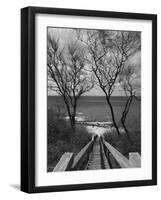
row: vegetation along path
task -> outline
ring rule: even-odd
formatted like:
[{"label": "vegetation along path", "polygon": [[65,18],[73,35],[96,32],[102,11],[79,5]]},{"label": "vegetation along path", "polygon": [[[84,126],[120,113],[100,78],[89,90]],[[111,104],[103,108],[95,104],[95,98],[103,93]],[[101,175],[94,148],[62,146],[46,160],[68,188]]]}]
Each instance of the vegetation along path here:
[{"label": "vegetation along path", "polygon": [[[108,169],[112,168],[112,166],[110,160],[109,155],[113,156],[113,157],[122,169],[123,168],[140,167],[141,159],[139,153],[135,152],[133,152],[129,153],[129,159],[122,155],[120,152],[107,142],[101,137],[96,136],[92,138],[92,140],[76,155],[73,159],[73,153],[67,152],[63,155],[58,163],[54,169],[54,171],[62,171],[77,170],[82,169],[87,170]],[[86,165],[84,165],[84,162],[86,162]],[[87,158],[86,160],[83,158]],[[81,167],[84,166],[83,168]]]}]

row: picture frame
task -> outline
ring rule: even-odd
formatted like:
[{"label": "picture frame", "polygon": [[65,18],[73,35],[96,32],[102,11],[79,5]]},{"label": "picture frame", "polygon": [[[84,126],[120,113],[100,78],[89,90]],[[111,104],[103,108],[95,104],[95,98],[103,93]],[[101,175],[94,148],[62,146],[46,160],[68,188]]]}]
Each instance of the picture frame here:
[{"label": "picture frame", "polygon": [[[75,190],[98,189],[123,187],[140,186],[157,185],[157,15],[153,14],[129,13],[105,11],[87,10],[64,9],[58,8],[32,7],[21,8],[21,190],[28,193],[53,192]],[[140,30],[144,34],[141,38],[143,42],[141,49],[142,53],[142,59],[143,64],[141,77],[150,77],[150,82],[147,89],[142,86],[142,93],[146,94],[143,98],[144,103],[149,102],[150,117],[146,120],[151,124],[148,134],[141,137],[147,142],[143,148],[143,158],[147,147],[150,143],[150,149],[147,156],[147,160],[150,159],[150,163],[145,167],[150,175],[146,177],[144,174],[145,169],[138,173],[144,173],[140,177],[136,175],[137,178],[127,178],[127,180],[121,179],[117,180],[102,178],[106,174],[106,170],[100,173],[98,169],[97,175],[102,174],[96,181],[92,178],[95,171],[89,171],[90,176],[88,180],[81,180],[81,175],[77,175],[81,172],[77,171],[76,172],[77,179],[72,174],[66,175],[62,174],[62,172],[58,172],[56,176],[50,177],[49,183],[45,177],[40,178],[37,166],[38,159],[38,153],[43,142],[40,135],[38,140],[37,135],[41,129],[42,135],[44,130],[44,126],[38,127],[37,122],[38,116],[46,116],[45,111],[39,112],[38,111],[42,106],[43,101],[38,103],[37,100],[41,98],[38,93],[43,94],[37,90],[38,85],[43,79],[41,86],[43,88],[47,88],[43,84],[47,82],[45,76],[40,81],[37,81],[37,67],[47,68],[39,61],[40,55],[41,55],[46,63],[46,47],[44,52],[41,51],[46,44],[41,37],[47,38],[41,31],[42,24],[45,28],[53,26],[58,28],[63,27],[65,23],[67,28],[83,28],[89,29],[93,26],[95,30],[94,24],[101,24],[100,30],[104,26],[107,19],[109,24],[116,23],[117,26],[112,25],[114,30],[126,30],[131,31],[130,27],[136,27],[136,30]],[[144,69],[144,62],[146,59],[150,59],[147,67],[149,70],[149,75]],[[140,27],[143,23],[148,23],[147,27],[150,27],[148,32],[145,24],[145,30],[141,30],[136,26]],[[144,124],[146,114],[144,109],[142,113],[142,123]],[[65,180],[65,177],[73,179],[73,183],[68,180]],[[36,179],[41,179],[41,184],[36,183]],[[145,78],[143,78],[141,83],[144,87],[144,82]],[[43,123],[47,124],[47,120],[42,119]],[[146,53],[146,47],[152,47],[147,50],[149,54]],[[129,25],[134,20],[136,24]],[[58,183],[58,179],[61,179],[62,183]],[[127,27],[123,28],[125,23],[127,23]],[[90,21],[86,25],[86,19]],[[150,91],[149,96],[145,92]],[[40,16],[40,20],[36,17]],[[146,40],[149,36],[150,40]],[[42,45],[39,46],[41,40]],[[42,99],[46,99],[46,97],[42,97]],[[55,18],[51,19],[53,15]],[[145,56],[149,55],[149,58]],[[67,20],[63,23],[65,19]],[[110,20],[115,20],[111,22]],[[146,39],[146,34],[148,35]],[[144,135],[143,130],[142,133]]]}]

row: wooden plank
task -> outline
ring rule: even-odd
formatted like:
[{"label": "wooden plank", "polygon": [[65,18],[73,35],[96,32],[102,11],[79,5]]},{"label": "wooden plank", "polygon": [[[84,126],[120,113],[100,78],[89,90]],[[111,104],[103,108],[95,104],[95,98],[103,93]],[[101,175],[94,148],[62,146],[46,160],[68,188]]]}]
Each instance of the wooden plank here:
[{"label": "wooden plank", "polygon": [[126,157],[124,156],[117,150],[111,145],[103,139],[103,143],[104,143],[106,147],[110,152],[122,168],[132,168],[133,166],[132,165]]},{"label": "wooden plank", "polygon": [[105,154],[102,140],[101,138],[100,142],[101,152],[103,161],[104,169],[110,169],[110,166],[107,158]]},{"label": "wooden plank", "polygon": [[101,164],[100,149],[100,145],[97,137],[96,143],[95,141],[93,145],[93,150],[91,154],[91,156],[89,160],[87,169],[92,170],[101,169]]},{"label": "wooden plank", "polygon": [[134,167],[141,167],[141,158],[139,153],[137,152],[130,152],[129,155],[129,160],[130,164]]},{"label": "wooden plank", "polygon": [[73,153],[67,152],[65,152],[62,156],[59,161],[55,167],[53,171],[56,172],[61,171],[65,171],[70,170],[71,166],[73,162]]},{"label": "wooden plank", "polygon": [[84,157],[91,147],[93,143],[93,140],[91,140],[80,152],[76,155],[73,162],[72,169],[76,169]]}]

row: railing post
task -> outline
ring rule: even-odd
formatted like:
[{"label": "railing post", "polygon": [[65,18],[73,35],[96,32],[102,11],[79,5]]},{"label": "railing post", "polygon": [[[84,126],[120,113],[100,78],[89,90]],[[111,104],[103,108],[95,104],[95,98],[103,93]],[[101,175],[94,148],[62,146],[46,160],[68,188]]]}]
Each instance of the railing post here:
[{"label": "railing post", "polygon": [[98,135],[93,135],[92,138],[93,143],[94,142],[97,136]]},{"label": "railing post", "polygon": [[100,151],[101,161],[101,165],[103,169],[110,169],[110,164],[109,166],[108,158],[104,150],[103,138],[101,135],[99,139],[100,147]]},{"label": "railing post", "polygon": [[130,152],[129,155],[129,163],[134,167],[141,167],[141,158],[139,153],[137,152]]}]

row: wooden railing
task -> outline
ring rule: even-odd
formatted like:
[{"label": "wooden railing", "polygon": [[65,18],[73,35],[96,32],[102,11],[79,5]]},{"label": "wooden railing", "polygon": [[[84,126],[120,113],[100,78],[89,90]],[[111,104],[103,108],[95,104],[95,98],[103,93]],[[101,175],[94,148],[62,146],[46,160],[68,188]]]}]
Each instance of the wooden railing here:
[{"label": "wooden railing", "polygon": [[141,165],[141,159],[139,153],[135,152],[130,152],[129,155],[129,159],[128,159],[124,156],[116,149],[111,145],[103,139],[102,140],[102,141],[106,149],[106,151],[109,151],[120,166],[122,168],[127,168],[140,167]]},{"label": "wooden railing", "polygon": [[[97,135],[93,136],[91,141],[76,155],[73,161],[72,169],[74,170],[78,169],[77,170],[81,168],[82,167],[81,165],[83,164],[83,160],[86,164],[87,163],[89,158],[89,154],[92,150],[93,144],[97,136],[95,136]],[[86,160],[85,158],[86,156]]]},{"label": "wooden railing", "polygon": [[70,170],[73,162],[73,153],[67,152],[65,152],[62,156],[61,158],[55,167],[53,171],[66,171]]},{"label": "wooden railing", "polygon": [[79,153],[74,157],[73,158],[73,153],[68,152],[64,153],[55,167],[53,171],[63,171],[74,170],[78,170],[84,168],[86,164],[88,161],[90,152],[92,151],[93,144],[97,136],[95,135],[94,135],[89,143],[83,147]]},{"label": "wooden railing", "polygon": [[107,155],[105,151],[104,145],[102,141],[102,137],[99,138],[100,146],[100,151],[101,161],[101,165],[103,169],[110,169],[110,166]]}]

